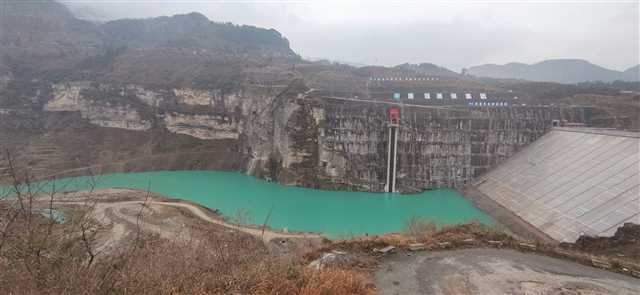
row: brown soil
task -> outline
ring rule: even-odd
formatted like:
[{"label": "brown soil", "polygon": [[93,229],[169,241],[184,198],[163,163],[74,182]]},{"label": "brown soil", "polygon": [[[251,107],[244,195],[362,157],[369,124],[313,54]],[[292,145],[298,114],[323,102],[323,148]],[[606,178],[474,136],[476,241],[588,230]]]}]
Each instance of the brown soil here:
[{"label": "brown soil", "polygon": [[565,248],[601,255],[621,257],[626,257],[629,259],[640,263],[640,225],[631,223],[627,223],[618,229],[613,237],[600,237],[582,236],[574,243],[564,243],[560,245]]},{"label": "brown soil", "polygon": [[[409,253],[410,243],[422,243],[426,251],[435,251],[480,248],[510,249],[525,252],[529,252],[580,263],[586,265],[595,267],[636,277],[640,277],[640,260],[635,254],[640,246],[635,232],[637,225],[627,225],[634,230],[624,230],[622,235],[629,238],[624,240],[618,239],[614,242],[607,242],[616,250],[597,250],[602,245],[595,243],[586,248],[577,244],[564,244],[560,245],[522,240],[497,229],[478,224],[467,224],[457,226],[447,227],[437,230],[431,230],[420,233],[404,234],[392,234],[376,237],[370,237],[336,242],[305,255],[309,259],[315,259],[328,252],[336,250],[348,252],[357,255],[366,263],[362,265],[354,264],[365,269],[375,267],[377,259],[372,263],[368,258],[380,258],[385,256],[374,251],[389,246],[395,246],[401,252]],[[599,238],[599,244],[606,238]]]}]

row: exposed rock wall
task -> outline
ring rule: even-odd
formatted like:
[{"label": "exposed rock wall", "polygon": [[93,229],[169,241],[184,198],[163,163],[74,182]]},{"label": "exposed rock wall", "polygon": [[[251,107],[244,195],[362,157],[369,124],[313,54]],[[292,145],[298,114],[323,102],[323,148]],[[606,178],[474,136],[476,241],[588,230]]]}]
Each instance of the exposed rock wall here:
[{"label": "exposed rock wall", "polygon": [[[99,100],[84,92],[89,89],[95,90],[90,82],[77,82],[75,83],[55,84],[52,86],[53,90],[53,98],[46,103],[44,107],[44,111],[52,112],[71,111],[80,112],[83,118],[87,119],[90,123],[103,127],[118,128],[132,130],[147,130],[151,128],[151,120],[144,119],[139,110],[128,103],[117,100],[113,101],[109,100]],[[124,96],[123,92],[114,94],[116,96]],[[111,95],[110,99],[115,98]]]},{"label": "exposed rock wall", "polygon": [[238,122],[226,117],[202,114],[203,115],[193,114],[168,113],[164,115],[164,122],[167,129],[171,132],[179,134],[186,134],[201,139],[215,140],[216,139],[238,139],[239,135],[239,129]]},{"label": "exposed rock wall", "polygon": [[220,95],[220,90],[213,91],[194,89],[164,89],[150,90],[138,85],[102,85],[83,81],[52,85],[52,98],[44,106],[44,112],[78,112],[91,123],[103,127],[118,128],[132,130],[150,130],[154,121],[163,124],[170,132],[189,135],[201,139],[238,139],[241,132],[239,123],[240,119],[234,112],[241,110],[240,105],[241,97],[235,93],[224,96]]},{"label": "exposed rock wall", "polygon": [[[251,111],[266,108],[261,100],[270,101],[258,91],[248,91],[246,95],[241,90],[223,95],[221,90],[150,88],[139,85],[122,85],[77,81],[46,86],[34,92],[43,97],[42,106],[34,105],[30,108],[0,108],[0,147],[9,148],[22,166],[28,166],[36,176],[46,176],[83,167],[91,167],[92,172],[78,171],[71,174],[158,170],[199,169],[245,170],[246,156],[240,149],[241,137],[246,119]],[[0,181],[3,177],[6,161],[0,159]],[[35,97],[30,101],[38,101],[40,97]]]}]

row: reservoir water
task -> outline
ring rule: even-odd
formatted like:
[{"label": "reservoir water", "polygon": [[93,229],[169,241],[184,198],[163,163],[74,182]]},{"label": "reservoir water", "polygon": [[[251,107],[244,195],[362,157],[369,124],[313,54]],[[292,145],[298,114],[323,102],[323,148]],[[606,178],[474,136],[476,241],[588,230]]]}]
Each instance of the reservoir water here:
[{"label": "reservoir water", "polygon": [[[228,219],[235,219],[246,224],[262,224],[271,211],[268,226],[277,230],[282,230],[321,233],[331,238],[348,238],[354,236],[380,234],[403,231],[411,218],[415,217],[425,219],[440,225],[449,225],[477,221],[487,224],[494,223],[490,217],[473,206],[472,203],[453,190],[443,189],[429,191],[418,194],[408,195],[316,190],[296,187],[290,187],[264,181],[238,173],[210,171],[164,171],[158,172],[112,174],[95,176],[95,189],[118,188],[126,188],[151,191],[172,198],[186,200],[217,210]],[[89,189],[89,177],[76,177],[56,181],[56,190],[73,191]]]}]

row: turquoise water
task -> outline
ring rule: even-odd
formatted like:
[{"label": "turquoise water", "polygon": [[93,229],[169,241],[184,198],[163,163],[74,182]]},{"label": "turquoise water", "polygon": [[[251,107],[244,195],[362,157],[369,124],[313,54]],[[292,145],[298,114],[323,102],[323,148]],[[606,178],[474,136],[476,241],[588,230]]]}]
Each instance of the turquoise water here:
[{"label": "turquoise water", "polygon": [[[423,218],[441,225],[449,225],[477,221],[487,224],[493,224],[492,219],[478,209],[454,190],[442,189],[411,195],[398,195],[356,192],[326,191],[284,186],[259,180],[239,173],[207,171],[165,171],[161,172],[132,173],[102,175],[95,178],[95,189],[116,188],[125,188],[147,190],[169,197],[191,201],[213,209],[217,209],[228,219],[248,224],[262,224],[271,210],[268,226],[278,230],[313,232],[321,233],[332,238],[345,238],[367,234],[371,235],[403,231],[411,217]],[[89,188],[89,177],[76,177],[56,181],[56,191],[85,190]]]}]

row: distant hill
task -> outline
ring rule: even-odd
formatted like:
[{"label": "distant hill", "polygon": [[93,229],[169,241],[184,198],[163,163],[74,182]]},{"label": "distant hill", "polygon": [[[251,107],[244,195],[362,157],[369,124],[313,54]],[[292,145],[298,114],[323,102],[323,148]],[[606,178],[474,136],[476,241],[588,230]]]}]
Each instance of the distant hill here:
[{"label": "distant hill", "polygon": [[123,46],[141,48],[159,47],[211,49],[221,52],[236,54],[250,54],[288,56],[295,56],[294,52],[290,49],[288,40],[274,29],[265,29],[252,26],[212,22],[205,16],[196,12],[188,14],[144,19],[126,19],[107,22],[101,26],[108,43],[117,46]]},{"label": "distant hill", "polygon": [[368,66],[367,64],[338,59],[334,59],[317,57],[308,56],[303,58],[305,59],[305,60],[317,63],[319,63],[327,65],[337,64],[346,65],[357,68],[362,67]]},{"label": "distant hill", "polygon": [[624,71],[624,75],[625,75],[627,80],[630,81],[640,81],[640,65],[636,65],[636,66],[630,68]]},{"label": "distant hill", "polygon": [[401,69],[411,71],[422,75],[441,76],[459,76],[459,74],[448,69],[431,63],[412,64],[406,63],[397,66],[394,68]]},{"label": "distant hill", "polygon": [[553,60],[546,60],[535,64],[513,63],[502,65],[489,64],[472,67],[468,69],[468,73],[474,76],[507,79],[520,79],[534,81],[542,81],[564,83],[575,83],[591,81],[596,81],[611,82],[616,80],[631,81],[638,81],[638,66],[623,72],[611,70],[591,63],[587,61],[578,59],[555,59]]},{"label": "distant hill", "polygon": [[112,20],[117,19],[113,15],[95,8],[91,4],[84,1],[64,0],[57,0],[62,4],[66,6],[72,13],[76,18],[83,20],[90,21],[96,23],[103,23]]}]

